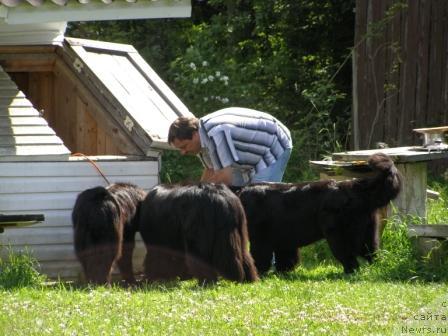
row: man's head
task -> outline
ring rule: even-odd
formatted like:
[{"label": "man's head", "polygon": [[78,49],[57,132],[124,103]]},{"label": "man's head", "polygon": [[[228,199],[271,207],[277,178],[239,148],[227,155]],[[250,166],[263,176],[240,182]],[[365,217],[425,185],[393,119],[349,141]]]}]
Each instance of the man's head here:
[{"label": "man's head", "polygon": [[169,129],[168,138],[168,143],[176,148],[180,150],[181,154],[184,155],[188,154],[195,155],[199,153],[201,149],[201,145],[199,135],[199,120],[194,117],[179,117],[172,123]]}]

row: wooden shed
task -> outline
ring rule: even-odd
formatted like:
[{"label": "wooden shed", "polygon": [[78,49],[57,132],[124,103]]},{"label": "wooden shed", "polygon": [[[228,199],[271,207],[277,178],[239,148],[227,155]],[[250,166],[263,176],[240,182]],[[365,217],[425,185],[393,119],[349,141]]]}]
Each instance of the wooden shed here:
[{"label": "wooden shed", "polygon": [[353,112],[352,117],[353,149],[375,148],[375,142],[386,142],[391,147],[417,145],[424,143],[413,130],[417,128],[444,126],[448,125],[448,59],[447,55],[448,41],[447,37],[448,27],[448,1],[432,0],[356,0],[356,19],[353,61]]},{"label": "wooden shed", "polygon": [[[9,246],[14,250],[28,250],[39,262],[41,272],[52,278],[74,279],[79,277],[81,270],[73,252],[71,213],[77,194],[86,188],[109,183],[101,176],[100,171],[111,182],[119,181],[131,182],[148,189],[159,182],[160,156],[161,150],[167,146],[167,131],[170,124],[177,116],[191,114],[185,106],[143,59],[132,46],[94,41],[66,38],[57,45],[0,46],[0,214],[44,214],[45,221],[32,226],[5,230],[0,236],[0,245]],[[140,241],[135,252],[135,266],[141,267],[144,248]],[[0,253],[8,252],[3,248]]]}]

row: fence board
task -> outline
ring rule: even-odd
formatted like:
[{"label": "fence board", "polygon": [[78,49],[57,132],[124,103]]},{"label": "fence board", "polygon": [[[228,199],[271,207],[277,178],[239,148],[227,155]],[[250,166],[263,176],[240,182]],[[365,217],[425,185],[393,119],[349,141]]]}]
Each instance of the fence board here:
[{"label": "fence board", "polygon": [[353,147],[359,149],[374,148],[376,141],[384,141],[395,147],[399,146],[420,145],[421,142],[412,130],[418,128],[445,125],[448,121],[448,38],[448,2],[440,0],[407,0],[405,6],[398,10],[390,21],[385,23],[386,27],[381,34],[367,36],[367,44],[362,41],[370,24],[386,16],[387,10],[398,1],[392,0],[379,1],[371,0],[356,0],[355,44],[356,50],[354,57],[354,92],[353,129]]}]

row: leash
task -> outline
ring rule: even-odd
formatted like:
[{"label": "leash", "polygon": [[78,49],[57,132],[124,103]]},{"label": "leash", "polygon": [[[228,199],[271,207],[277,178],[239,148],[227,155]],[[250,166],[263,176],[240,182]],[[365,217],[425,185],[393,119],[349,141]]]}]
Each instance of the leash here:
[{"label": "leash", "polygon": [[85,158],[89,163],[91,163],[98,172],[101,175],[108,185],[112,184],[110,182],[103,173],[96,163],[87,156],[85,154],[81,153],[75,153],[71,155],[73,156],[77,156]]}]

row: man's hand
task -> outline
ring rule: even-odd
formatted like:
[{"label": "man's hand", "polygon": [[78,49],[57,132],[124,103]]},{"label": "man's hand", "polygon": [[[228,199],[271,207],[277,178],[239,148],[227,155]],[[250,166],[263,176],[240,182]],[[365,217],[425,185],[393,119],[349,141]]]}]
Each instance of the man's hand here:
[{"label": "man's hand", "polygon": [[220,170],[214,170],[210,168],[206,168],[203,173],[201,177],[201,181],[205,182],[222,183],[227,184],[225,185],[230,185],[232,181],[232,169],[231,167],[227,167]]}]

